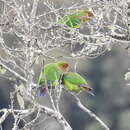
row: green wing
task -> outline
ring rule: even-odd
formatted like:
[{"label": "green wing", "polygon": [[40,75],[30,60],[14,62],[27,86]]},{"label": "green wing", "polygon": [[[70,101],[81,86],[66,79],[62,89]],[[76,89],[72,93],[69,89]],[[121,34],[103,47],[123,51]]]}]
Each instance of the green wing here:
[{"label": "green wing", "polygon": [[44,85],[45,83],[45,76],[43,72],[42,72],[39,77],[39,85]]},{"label": "green wing", "polygon": [[67,73],[65,76],[64,74],[64,79],[71,83],[76,85],[87,84],[86,80],[81,76],[77,73],[74,73],[71,72]]},{"label": "green wing", "polygon": [[61,19],[60,19],[58,23],[60,24],[64,24],[72,28],[80,28],[80,26],[84,23],[88,22],[91,16],[92,17],[93,17],[93,13],[91,11],[85,10],[80,10],[78,11],[73,13],[66,16]]},{"label": "green wing", "polygon": [[64,80],[64,86],[70,91],[78,93],[83,89],[78,86],[69,82],[70,81]]},{"label": "green wing", "polygon": [[73,73],[69,72],[70,73],[65,74],[63,78],[63,83],[65,86],[65,88],[66,86],[68,90],[78,93],[84,90],[86,90],[82,87],[78,87],[80,86],[78,85],[87,84],[86,80],[78,74],[77,73]]},{"label": "green wing", "polygon": [[61,72],[58,67],[55,63],[53,63],[49,64],[45,65],[45,66],[41,75],[40,74],[39,83],[41,85],[45,84],[45,81],[49,81],[52,86],[53,86],[57,85],[58,81],[60,78]]},{"label": "green wing", "polygon": [[66,16],[57,23],[61,24],[65,24],[70,27],[73,28],[80,28],[81,24],[81,20],[78,18],[77,17],[77,13],[76,13]]},{"label": "green wing", "polygon": [[66,21],[66,25],[70,26],[68,27],[76,28],[80,28],[81,20],[77,18],[76,17],[75,15],[71,15],[69,16],[68,17],[68,21]]}]

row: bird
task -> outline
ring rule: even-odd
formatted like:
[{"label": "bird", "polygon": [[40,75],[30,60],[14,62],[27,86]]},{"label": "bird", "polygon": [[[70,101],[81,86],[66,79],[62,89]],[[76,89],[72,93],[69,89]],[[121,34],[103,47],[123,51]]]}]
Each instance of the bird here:
[{"label": "bird", "polygon": [[58,86],[61,78],[64,73],[68,71],[69,66],[68,62],[64,61],[57,61],[59,62],[50,63],[45,65],[39,77],[40,94],[40,95],[44,95],[47,89],[51,88],[55,88],[55,86]]},{"label": "bird", "polygon": [[88,84],[86,80],[87,79],[84,79],[81,75],[76,72],[68,72],[64,74],[63,77],[63,82],[62,83],[65,89],[67,89],[67,90],[76,94],[78,94],[82,92],[83,91],[85,91],[91,94],[91,95],[95,95],[92,93],[92,89]]},{"label": "bird", "polygon": [[88,22],[94,15],[91,11],[85,10],[80,10],[78,11],[77,11],[71,14],[69,14],[65,16],[58,21],[59,24],[63,24],[71,28],[80,28],[82,24]]}]

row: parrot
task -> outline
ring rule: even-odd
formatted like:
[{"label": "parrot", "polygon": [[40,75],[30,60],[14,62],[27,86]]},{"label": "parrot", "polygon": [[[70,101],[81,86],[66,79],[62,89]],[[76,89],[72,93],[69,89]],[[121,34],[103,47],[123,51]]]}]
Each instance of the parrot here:
[{"label": "parrot", "polygon": [[60,24],[64,24],[71,28],[80,28],[80,26],[84,23],[88,22],[90,19],[90,18],[94,16],[92,12],[87,10],[80,10],[76,12],[75,12],[64,17],[57,22]]},{"label": "parrot", "polygon": [[64,74],[63,79],[63,83],[62,83],[65,88],[67,88],[67,90],[75,93],[78,94],[83,91],[86,91],[92,95],[95,95],[91,92],[92,90],[91,86],[90,88],[87,82],[81,75],[76,72],[68,72]]},{"label": "parrot", "polygon": [[[58,86],[59,82],[62,77],[63,74],[68,71],[69,65],[66,61],[58,61],[58,62],[46,64],[43,69],[42,72],[39,77],[39,84],[40,86],[44,86],[44,87],[39,87],[41,88],[40,92],[41,94],[39,95],[44,95],[47,88],[51,88],[49,87],[55,88],[55,86]],[[47,83],[47,87],[45,87],[45,86]]]}]

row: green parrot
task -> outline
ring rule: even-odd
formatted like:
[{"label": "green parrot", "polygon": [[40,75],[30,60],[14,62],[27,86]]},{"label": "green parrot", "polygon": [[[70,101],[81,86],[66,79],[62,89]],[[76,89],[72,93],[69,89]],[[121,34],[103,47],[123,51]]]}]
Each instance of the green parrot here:
[{"label": "green parrot", "polygon": [[[46,89],[51,87],[53,88],[59,84],[59,81],[63,74],[68,71],[69,64],[65,61],[59,61],[59,62],[47,64],[45,65],[40,76],[39,77],[39,85],[41,86],[40,89],[41,89],[40,91],[40,95],[44,95],[46,90]],[[44,86],[47,84],[47,87]]]},{"label": "green parrot", "polygon": [[87,10],[80,10],[78,11],[77,11],[71,14],[64,17],[57,22],[60,24],[64,24],[71,28],[80,28],[80,26],[84,23],[88,22],[90,19],[90,18],[94,16],[92,12]]},{"label": "green parrot", "polygon": [[77,93],[78,93],[78,94],[83,91],[86,91],[92,95],[94,94],[91,92],[92,90],[91,86],[90,88],[87,82],[82,76],[75,72],[68,72],[64,74],[63,79],[63,84],[65,88],[68,88],[66,89],[72,92]]}]

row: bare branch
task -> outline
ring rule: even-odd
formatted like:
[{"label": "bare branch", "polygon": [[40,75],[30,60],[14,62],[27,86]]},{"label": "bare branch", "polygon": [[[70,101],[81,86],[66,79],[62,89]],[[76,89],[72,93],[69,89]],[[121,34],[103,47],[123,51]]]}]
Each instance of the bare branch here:
[{"label": "bare branch", "polygon": [[0,118],[0,123],[1,125],[10,113],[7,109],[2,109],[1,111],[0,109],[0,113],[4,113]]},{"label": "bare branch", "polygon": [[94,113],[81,103],[81,102],[77,95],[75,95],[71,93],[71,95],[73,95],[76,100],[76,103],[79,107],[80,108],[85,112],[89,114],[89,116],[94,118],[95,120],[99,122],[102,127],[106,129],[104,130],[110,130],[108,126]]}]

